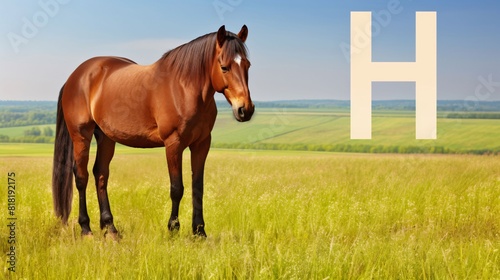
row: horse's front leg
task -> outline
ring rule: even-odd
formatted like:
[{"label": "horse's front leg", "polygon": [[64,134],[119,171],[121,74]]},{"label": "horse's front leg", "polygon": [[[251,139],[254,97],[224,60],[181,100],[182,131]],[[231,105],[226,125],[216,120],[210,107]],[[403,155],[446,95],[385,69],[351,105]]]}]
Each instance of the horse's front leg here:
[{"label": "horse's front leg", "polygon": [[180,227],[180,223],[178,218],[179,214],[179,210],[180,202],[183,196],[184,190],[183,182],[182,177],[182,153],[184,148],[178,143],[174,143],[166,147],[166,153],[169,173],[170,181],[170,195],[172,203],[172,209],[171,214],[169,219],[168,228],[171,231],[178,231]]},{"label": "horse's front leg", "polygon": [[193,234],[202,237],[206,237],[205,229],[205,225],[203,215],[204,170],[205,162],[210,148],[211,136],[209,135],[208,137],[201,141],[190,146],[191,154],[192,182],[192,189],[193,211],[193,218],[192,222]]}]

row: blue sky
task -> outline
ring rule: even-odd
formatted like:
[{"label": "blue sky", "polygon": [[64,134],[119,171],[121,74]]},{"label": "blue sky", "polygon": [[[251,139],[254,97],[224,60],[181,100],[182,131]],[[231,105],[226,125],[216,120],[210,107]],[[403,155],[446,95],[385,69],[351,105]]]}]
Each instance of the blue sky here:
[{"label": "blue sky", "polygon": [[[101,55],[125,56],[141,64],[152,64],[166,51],[206,33],[215,32],[223,23],[230,31],[237,32],[244,23],[249,27],[248,47],[252,64],[250,71],[250,89],[254,100],[314,99],[349,99],[350,67],[349,58],[344,55],[341,45],[350,43],[350,11],[370,11],[374,14],[387,9],[388,5],[396,3],[403,11],[392,15],[389,21],[373,39],[373,60],[378,61],[411,61],[415,59],[415,11],[437,11],[438,37],[438,99],[479,100],[500,100],[500,2],[491,0],[469,1],[404,0],[288,1],[231,0],[151,1],[111,1],[55,0],[23,1],[5,0],[0,3],[0,100],[56,100],[59,89],[74,69],[82,62],[91,57]],[[376,83],[373,87],[373,99],[414,99],[414,83]],[[22,43],[12,44],[13,38],[22,38]],[[481,91],[475,90],[482,85]],[[31,29],[26,25],[35,25]]]}]

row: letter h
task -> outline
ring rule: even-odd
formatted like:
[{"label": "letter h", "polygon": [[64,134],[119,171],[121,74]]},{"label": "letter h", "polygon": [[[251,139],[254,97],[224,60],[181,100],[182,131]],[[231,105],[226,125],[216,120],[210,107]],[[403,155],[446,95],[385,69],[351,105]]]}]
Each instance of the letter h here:
[{"label": "letter h", "polygon": [[[351,12],[351,116],[351,139],[371,139],[371,123],[372,101],[371,86],[373,81],[414,81],[416,85],[416,139],[436,139],[437,129],[437,60],[436,43],[437,39],[436,22],[436,12],[416,12],[416,51],[415,62],[372,62],[372,55],[371,12]],[[359,32],[364,30],[366,34],[362,46],[355,46],[356,39],[360,36]]]}]

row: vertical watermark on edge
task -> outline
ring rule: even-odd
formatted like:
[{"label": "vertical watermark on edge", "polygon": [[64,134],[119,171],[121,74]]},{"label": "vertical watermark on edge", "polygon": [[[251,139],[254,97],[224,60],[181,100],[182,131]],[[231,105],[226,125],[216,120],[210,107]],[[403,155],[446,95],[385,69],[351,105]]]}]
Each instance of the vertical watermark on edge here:
[{"label": "vertical watermark on edge", "polygon": [[16,224],[17,220],[16,211],[16,172],[7,172],[7,207],[8,213],[7,217],[6,226],[8,231],[7,244],[8,252],[6,253],[7,257],[8,272],[15,272],[16,270],[17,259],[16,246],[17,239],[16,238]]}]

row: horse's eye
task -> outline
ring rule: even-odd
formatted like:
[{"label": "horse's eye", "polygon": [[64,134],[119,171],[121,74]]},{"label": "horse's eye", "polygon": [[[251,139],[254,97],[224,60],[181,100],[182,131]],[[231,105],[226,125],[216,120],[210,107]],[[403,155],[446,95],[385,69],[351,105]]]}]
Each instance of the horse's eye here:
[{"label": "horse's eye", "polygon": [[225,66],[221,66],[221,69],[223,73],[225,73],[229,71],[229,68]]}]

